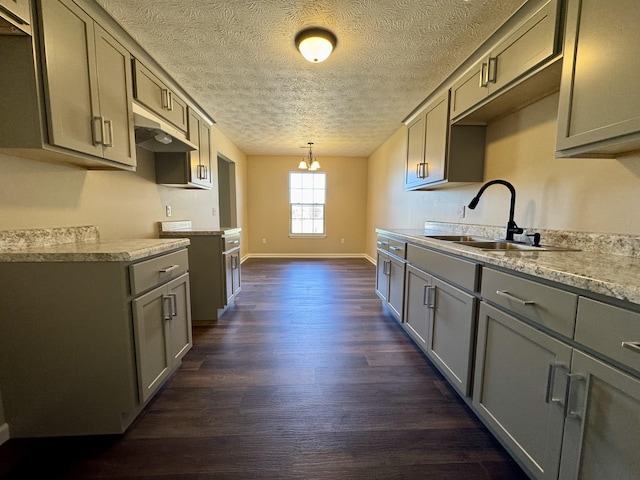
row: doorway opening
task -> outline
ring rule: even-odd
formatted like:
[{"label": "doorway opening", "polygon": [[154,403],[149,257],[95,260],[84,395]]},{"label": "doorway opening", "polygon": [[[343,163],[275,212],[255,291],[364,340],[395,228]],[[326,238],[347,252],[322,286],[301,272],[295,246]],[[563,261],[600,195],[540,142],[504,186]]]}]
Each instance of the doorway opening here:
[{"label": "doorway opening", "polygon": [[217,160],[218,178],[219,211],[221,228],[229,227],[233,228],[237,227],[236,198],[236,180],[235,163],[222,155],[218,154]]}]

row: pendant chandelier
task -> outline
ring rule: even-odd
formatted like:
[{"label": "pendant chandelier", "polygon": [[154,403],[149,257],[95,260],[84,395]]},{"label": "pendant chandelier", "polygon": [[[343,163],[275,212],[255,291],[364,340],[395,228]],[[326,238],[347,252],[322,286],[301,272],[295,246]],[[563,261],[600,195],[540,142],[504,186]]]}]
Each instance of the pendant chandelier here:
[{"label": "pendant chandelier", "polygon": [[308,142],[309,147],[309,151],[306,157],[303,157],[298,166],[298,169],[305,170],[314,171],[320,169],[321,167],[316,157],[313,156],[312,149],[313,142]]}]

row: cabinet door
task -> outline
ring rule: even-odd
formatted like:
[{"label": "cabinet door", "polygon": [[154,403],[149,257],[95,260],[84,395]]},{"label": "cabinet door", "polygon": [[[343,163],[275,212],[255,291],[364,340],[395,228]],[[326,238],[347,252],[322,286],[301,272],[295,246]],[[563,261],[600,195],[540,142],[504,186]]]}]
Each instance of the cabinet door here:
[{"label": "cabinet door", "polygon": [[229,304],[233,297],[233,257],[232,253],[224,253],[225,275],[225,286],[226,298],[225,305]]},{"label": "cabinet door", "polygon": [[637,480],[640,476],[640,456],[637,449],[640,444],[640,380],[607,365],[579,351],[573,351],[571,382],[568,397],[567,414],[559,479],[566,480],[580,479],[589,480],[613,479],[620,480]]},{"label": "cabinet door", "polygon": [[170,90],[169,87],[147,68],[138,61],[135,61],[135,71],[134,94],[135,98],[154,112],[172,123],[182,131],[187,132],[187,107],[183,100]]},{"label": "cabinet door", "polygon": [[426,113],[425,142],[425,154],[424,183],[431,183],[441,181],[445,179],[449,120],[448,114],[449,104],[449,92],[447,92],[434,101]]},{"label": "cabinet door", "polygon": [[377,251],[376,276],[376,291],[379,297],[384,301],[386,301],[388,297],[389,287],[388,272],[390,267],[389,260],[389,256],[383,252]]},{"label": "cabinet door", "polygon": [[454,119],[467,110],[478,103],[488,95],[488,89],[487,84],[483,80],[486,74],[487,64],[486,62],[480,62],[473,67],[451,86],[451,118]]},{"label": "cabinet door", "polygon": [[440,368],[452,385],[458,389],[463,395],[468,396],[470,390],[471,370],[475,328],[476,298],[434,277],[432,285],[434,290],[434,309],[429,336],[427,354]]},{"label": "cabinet door", "polygon": [[424,160],[425,121],[425,115],[423,114],[408,126],[408,135],[407,158],[405,168],[405,188],[410,188],[421,184],[423,176]]},{"label": "cabinet door", "polygon": [[388,265],[388,295],[387,299],[388,305],[393,315],[400,321],[402,321],[403,315],[404,291],[405,262],[402,261],[389,256]]},{"label": "cabinet door", "polygon": [[48,0],[40,2],[45,56],[45,93],[48,105],[47,109],[49,133],[49,143],[76,151],[102,157],[101,133],[96,66],[93,20],[81,9],[69,0]]},{"label": "cabinet door", "polygon": [[128,165],[135,166],[136,164],[132,106],[132,80],[130,56],[129,52],[96,23],[95,28],[95,43],[100,113],[104,123],[104,158]]},{"label": "cabinet door", "polygon": [[407,268],[406,285],[405,308],[405,327],[410,336],[415,340],[422,349],[426,351],[434,301],[434,292],[431,286],[433,277],[410,265]]},{"label": "cabinet door", "polygon": [[448,91],[433,100],[426,108],[422,116],[409,125],[407,158],[405,178],[405,189],[413,189],[444,180],[446,176],[446,161],[447,155],[449,123],[448,121],[449,95]]},{"label": "cabinet door", "polygon": [[189,166],[190,176],[190,183],[211,188],[210,153],[210,130],[204,119],[194,111],[189,108],[188,129],[188,139],[200,148],[197,150],[189,152],[189,156],[190,162]]},{"label": "cabinet door", "polygon": [[557,150],[577,148],[577,153],[596,155],[600,153],[608,155],[640,148],[640,140],[623,136],[640,132],[640,91],[637,86],[640,75],[640,57],[637,53],[637,46],[640,42],[640,31],[637,27],[637,20],[640,15],[640,3],[635,0],[621,0],[614,2],[604,2],[596,0],[571,0],[568,4],[567,22],[562,79],[559,102]]},{"label": "cabinet door", "polygon": [[175,299],[167,293],[167,286],[161,286],[140,297],[136,298],[132,302],[138,378],[138,386],[140,402],[143,403],[152,396],[155,391],[169,375],[171,371],[172,361],[170,353],[172,349],[169,332],[164,324],[172,319],[172,303]]},{"label": "cabinet door", "polygon": [[564,423],[564,396],[566,389],[566,377],[571,359],[571,347],[482,302],[479,318],[473,397],[473,404],[477,413],[493,430],[527,469],[538,479],[557,480]]},{"label": "cabinet door", "polygon": [[556,53],[557,49],[558,4],[557,0],[550,0],[515,32],[493,49],[487,61],[487,82],[489,94],[495,92],[525,73]]},{"label": "cabinet door", "polygon": [[167,284],[167,294],[171,299],[171,318],[168,322],[170,345],[170,356],[172,360],[172,364],[176,365],[189,350],[192,346],[192,334],[189,275],[185,274]]}]

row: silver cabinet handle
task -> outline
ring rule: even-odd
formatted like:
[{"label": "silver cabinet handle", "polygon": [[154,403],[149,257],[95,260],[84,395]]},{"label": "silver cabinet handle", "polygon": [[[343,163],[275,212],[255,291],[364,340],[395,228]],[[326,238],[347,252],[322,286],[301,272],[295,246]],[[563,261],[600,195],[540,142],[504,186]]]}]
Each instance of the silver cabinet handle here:
[{"label": "silver cabinet handle", "polygon": [[424,302],[423,302],[425,306],[430,309],[434,309],[435,307],[436,291],[436,287],[434,286],[430,286],[426,285],[425,287],[424,298]]},{"label": "silver cabinet handle", "polygon": [[161,268],[159,271],[159,273],[169,273],[179,268],[179,265],[175,264],[177,265],[172,265],[167,267]]},{"label": "silver cabinet handle", "polygon": [[164,88],[166,89],[162,89],[162,108],[166,110],[170,110],[169,99],[169,93],[168,89]]},{"label": "silver cabinet handle", "polygon": [[531,305],[535,305],[535,301],[523,300],[514,296],[507,291],[503,291],[497,290],[496,293],[499,297],[500,296],[504,297],[519,304],[524,306]]},{"label": "silver cabinet handle", "polygon": [[100,116],[95,116],[97,117],[93,117],[93,129],[94,145],[104,144],[105,130],[104,121],[104,117]]},{"label": "silver cabinet handle", "polygon": [[377,241],[377,245],[379,245],[383,246],[388,245],[388,242],[381,241]]},{"label": "silver cabinet handle", "polygon": [[[582,374],[568,374],[569,380],[566,405],[566,417],[570,418],[579,419],[583,419],[586,410],[587,402],[588,378]],[[580,383],[584,384],[584,389],[581,401],[581,404],[578,404],[579,397],[578,392],[578,387],[576,386]]]},{"label": "silver cabinet handle", "polygon": [[622,342],[621,346],[624,348],[631,350],[631,351],[636,353],[640,353],[640,342]]},{"label": "silver cabinet handle", "polygon": [[168,91],[168,109],[169,111],[173,111],[173,101],[172,92],[170,91]]},{"label": "silver cabinet handle", "polygon": [[488,64],[484,62],[483,62],[481,66],[479,82],[479,87],[487,87],[488,83]]},{"label": "silver cabinet handle", "polygon": [[204,165],[198,165],[197,168],[197,178],[200,179],[206,179],[207,177],[207,173],[206,166]]},{"label": "silver cabinet handle", "polygon": [[389,249],[394,251],[398,251],[403,250],[403,248],[394,246],[390,246]]},{"label": "silver cabinet handle", "polygon": [[171,300],[170,305],[171,303],[171,317],[176,317],[177,315],[177,294],[175,293],[171,293],[167,295],[169,296]]},{"label": "silver cabinet handle", "polygon": [[388,275],[390,275],[390,262],[386,261],[383,261],[383,274]]},{"label": "silver cabinet handle", "polygon": [[489,57],[488,62],[486,81],[487,85],[490,81],[492,83],[496,83],[497,79],[497,64],[498,60],[497,57]]},{"label": "silver cabinet handle", "polygon": [[568,368],[565,364],[559,363],[554,362],[549,364],[549,368],[547,382],[547,386],[545,398],[545,403],[554,403],[562,405],[564,404],[564,397],[557,398],[553,396],[554,389],[557,370],[561,369],[568,373]]},{"label": "silver cabinet handle", "polygon": [[109,140],[104,142],[103,143],[104,146],[109,147],[113,147],[114,143],[113,142],[113,122],[110,120],[104,119],[103,124],[108,126],[108,136]]},{"label": "silver cabinet handle", "polygon": [[235,240],[229,243],[233,244],[239,244],[239,240]]},{"label": "silver cabinet handle", "polygon": [[171,320],[172,316],[172,299],[170,295],[163,295],[162,298],[163,302],[162,307],[163,320]]}]

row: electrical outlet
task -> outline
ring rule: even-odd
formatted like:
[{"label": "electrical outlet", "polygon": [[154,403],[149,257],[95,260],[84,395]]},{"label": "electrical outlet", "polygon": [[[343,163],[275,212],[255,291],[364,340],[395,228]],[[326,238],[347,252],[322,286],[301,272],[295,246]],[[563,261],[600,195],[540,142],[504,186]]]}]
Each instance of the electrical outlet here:
[{"label": "electrical outlet", "polygon": [[458,208],[458,218],[465,218],[466,209],[465,205],[460,205]]},{"label": "electrical outlet", "polygon": [[263,238],[262,240],[262,244],[266,244],[267,242],[266,238]]},{"label": "electrical outlet", "polygon": [[216,209],[214,206],[212,209],[212,215],[215,216],[216,216]]},{"label": "electrical outlet", "polygon": [[340,243],[343,244],[345,243],[345,239],[343,238],[341,238]]},{"label": "electrical outlet", "polygon": [[166,215],[167,217],[171,217],[172,215],[172,210],[171,206],[168,206],[167,204],[166,209]]}]

